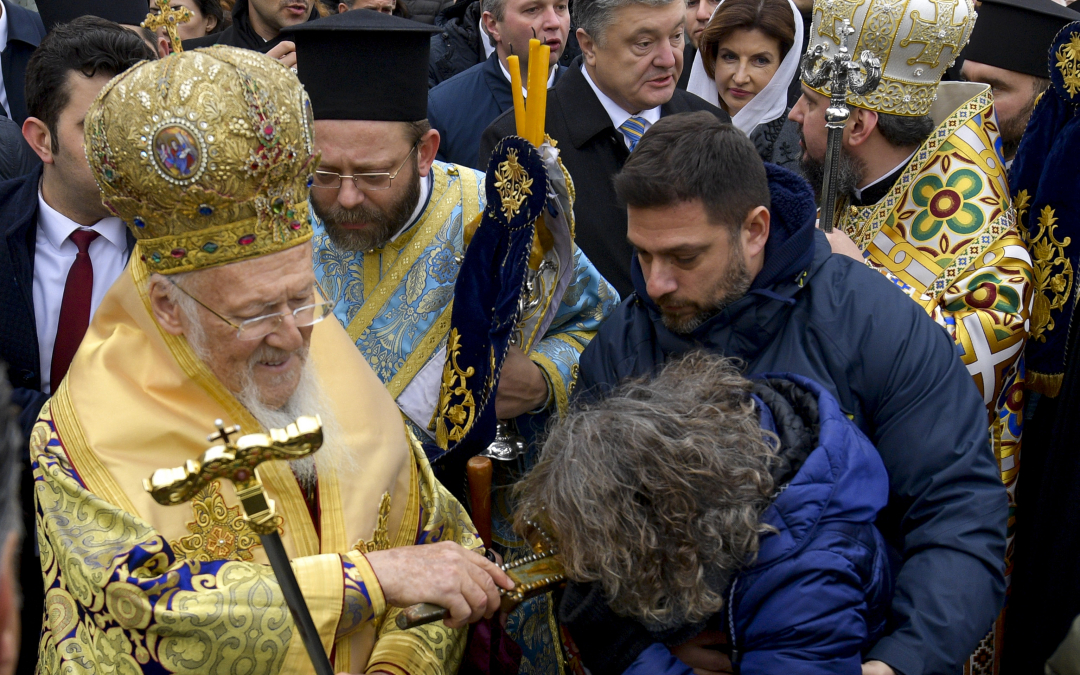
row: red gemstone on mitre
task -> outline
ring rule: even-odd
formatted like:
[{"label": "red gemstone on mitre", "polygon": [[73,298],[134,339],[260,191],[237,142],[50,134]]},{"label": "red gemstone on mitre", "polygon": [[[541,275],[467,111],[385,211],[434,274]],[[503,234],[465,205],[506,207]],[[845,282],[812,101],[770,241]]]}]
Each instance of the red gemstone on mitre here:
[{"label": "red gemstone on mitre", "polygon": [[252,244],[256,240],[256,235],[252,234],[248,234],[243,236],[238,239],[238,244],[244,246]]},{"label": "red gemstone on mitre", "polygon": [[268,136],[272,135],[274,133],[274,129],[273,126],[267,125],[264,129],[264,134]]},{"label": "red gemstone on mitre", "polygon": [[180,248],[174,248],[171,252],[172,257],[177,258],[181,258],[185,256],[187,252],[186,249]]},{"label": "red gemstone on mitre", "polygon": [[300,222],[295,221],[290,224],[291,229],[295,230],[299,230],[302,226]]},{"label": "red gemstone on mitre", "polygon": [[250,476],[249,472],[244,469],[238,469],[234,475],[235,480],[243,481],[247,480]]}]

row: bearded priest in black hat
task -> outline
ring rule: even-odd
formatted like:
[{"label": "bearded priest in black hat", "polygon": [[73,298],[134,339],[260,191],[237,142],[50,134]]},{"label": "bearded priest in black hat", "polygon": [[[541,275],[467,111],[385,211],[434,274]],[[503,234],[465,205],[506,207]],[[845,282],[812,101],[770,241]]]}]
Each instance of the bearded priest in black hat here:
[{"label": "bearded priest in black hat", "polygon": [[1080,20],[1080,13],[1062,6],[1052,0],[983,0],[969,43],[963,54],[962,76],[966,80],[992,86],[996,115],[1002,142],[1002,153],[1008,165],[1012,163],[1038,97],[1050,87],[1047,65],[1047,52],[1057,33],[1068,23]]},{"label": "bearded priest in black hat", "polygon": [[[441,137],[427,122],[427,65],[431,26],[367,10],[356,10],[293,27],[285,35],[296,44],[298,74],[312,100],[316,150],[321,153],[311,193],[315,273],[321,285],[337,303],[335,313],[353,341],[388,388],[416,436],[423,440],[438,473],[446,449],[436,442],[435,414],[446,355],[452,304],[470,301],[453,294],[470,233],[486,205],[485,174],[467,167],[435,161]],[[573,241],[568,216],[560,231],[555,218],[547,216],[553,238],[532,278],[536,303],[526,303],[522,325],[529,326],[503,364],[495,405],[499,419],[519,419],[519,426],[542,423],[546,415],[566,409],[581,353],[619,298]],[[533,672],[559,672],[547,638],[547,656],[525,652]],[[509,526],[503,536],[495,531],[495,544],[514,544]],[[517,621],[512,616],[509,631],[514,638]],[[492,277],[498,274],[499,262],[492,261]]]}]

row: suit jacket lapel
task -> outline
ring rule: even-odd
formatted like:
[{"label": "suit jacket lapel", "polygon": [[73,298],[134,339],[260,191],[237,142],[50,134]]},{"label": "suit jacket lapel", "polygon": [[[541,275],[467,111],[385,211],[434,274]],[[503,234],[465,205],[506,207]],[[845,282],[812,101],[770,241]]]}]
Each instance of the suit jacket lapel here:
[{"label": "suit jacket lapel", "polygon": [[35,172],[26,177],[26,182],[12,197],[6,205],[5,211],[12,217],[3,233],[3,241],[14,272],[15,278],[32,324],[34,320],[33,289],[33,256],[36,240],[36,224],[38,211],[37,190],[43,168],[38,167]]},{"label": "suit jacket lapel", "polygon": [[513,96],[510,84],[504,75],[500,66],[497,53],[493,53],[485,62],[483,68],[485,81],[501,113],[505,112],[513,107]]},{"label": "suit jacket lapel", "polygon": [[570,139],[575,148],[580,149],[597,135],[609,130],[614,130],[609,116],[581,71],[581,61],[579,56],[559,78],[554,88],[561,104],[559,108],[570,135]]}]

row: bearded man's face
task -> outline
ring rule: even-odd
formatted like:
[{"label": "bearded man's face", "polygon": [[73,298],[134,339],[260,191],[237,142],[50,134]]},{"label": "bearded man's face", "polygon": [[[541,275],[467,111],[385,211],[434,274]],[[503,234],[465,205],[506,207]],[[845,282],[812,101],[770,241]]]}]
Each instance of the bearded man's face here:
[{"label": "bearded man's face", "polygon": [[[339,249],[349,251],[366,251],[383,247],[407,223],[418,204],[421,193],[417,143],[409,137],[408,126],[402,123],[341,120],[318,120],[315,124],[316,147],[321,153],[321,161],[311,193],[311,201],[316,214],[322,221],[331,240]],[[362,178],[359,186],[350,178],[342,178],[338,188],[332,174],[348,176],[359,174],[396,174],[387,189],[369,189]]]}]

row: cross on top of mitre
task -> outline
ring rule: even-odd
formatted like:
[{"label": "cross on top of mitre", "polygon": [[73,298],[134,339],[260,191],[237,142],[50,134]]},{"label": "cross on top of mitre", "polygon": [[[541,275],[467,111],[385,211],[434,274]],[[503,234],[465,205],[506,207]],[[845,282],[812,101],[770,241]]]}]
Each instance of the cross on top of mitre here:
[{"label": "cross on top of mitre", "polygon": [[169,0],[154,0],[159,13],[150,12],[142,23],[141,26],[156,32],[159,28],[164,28],[171,45],[172,52],[183,52],[182,42],[178,32],[178,26],[191,20],[193,16],[188,8],[181,6],[175,8],[170,5]]}]

